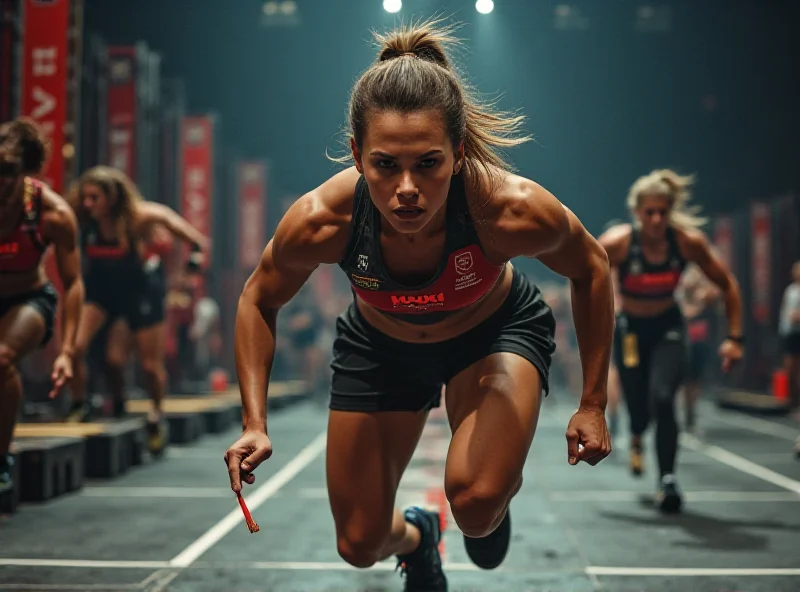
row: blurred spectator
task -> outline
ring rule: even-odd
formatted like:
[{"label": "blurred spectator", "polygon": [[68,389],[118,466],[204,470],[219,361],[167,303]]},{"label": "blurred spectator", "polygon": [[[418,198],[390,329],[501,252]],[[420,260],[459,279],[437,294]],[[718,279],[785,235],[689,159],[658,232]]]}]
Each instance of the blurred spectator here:
[{"label": "blurred spectator", "polygon": [[714,304],[720,302],[721,294],[719,290],[696,265],[692,264],[687,267],[681,280],[681,284],[676,296],[686,321],[688,338],[687,359],[687,368],[683,387],[686,430],[690,433],[696,433],[695,416],[696,403],[701,393],[701,389],[710,371],[715,365],[715,348],[712,340],[714,333],[712,325],[717,314]]},{"label": "blurred spectator", "polygon": [[183,268],[179,268],[170,276],[166,302],[166,313],[175,338],[175,348],[172,357],[168,360],[169,368],[170,387],[173,393],[185,393],[186,386],[185,382],[191,378],[191,369],[194,364],[194,344],[190,337],[190,331],[194,318],[194,281],[191,273]]},{"label": "blurred spectator", "polygon": [[222,340],[220,318],[220,308],[216,301],[207,294],[196,302],[193,312],[193,321],[189,331],[189,337],[193,345],[194,354],[193,377],[203,381],[207,379],[210,371],[219,361]]},{"label": "blurred spectator", "polygon": [[786,288],[783,295],[779,320],[779,333],[782,339],[784,356],[784,364],[788,380],[791,409],[796,419],[800,420],[800,260],[792,266],[792,282]]}]

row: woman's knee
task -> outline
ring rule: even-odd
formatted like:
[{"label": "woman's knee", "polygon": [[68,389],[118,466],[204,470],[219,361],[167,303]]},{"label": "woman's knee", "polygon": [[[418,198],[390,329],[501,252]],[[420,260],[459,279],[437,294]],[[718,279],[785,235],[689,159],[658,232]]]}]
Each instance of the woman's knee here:
[{"label": "woman's knee", "polygon": [[522,486],[522,476],[518,475],[517,479],[504,483],[479,478],[471,480],[457,477],[445,477],[445,491],[454,519],[463,533],[470,537],[476,538],[486,536],[496,526],[497,520],[507,507],[510,501]]},{"label": "woman's knee", "polygon": [[383,524],[383,521],[364,523],[357,525],[344,525],[341,529],[337,524],[337,550],[342,559],[349,564],[359,568],[369,568],[382,558],[382,550],[385,548],[391,534],[391,518]]},{"label": "woman's knee", "polygon": [[16,380],[19,374],[17,368],[17,352],[12,348],[4,343],[0,343],[0,384],[5,384],[14,380]]},{"label": "woman's knee", "polygon": [[80,340],[76,340],[73,353],[73,363],[77,362],[80,363],[84,362],[86,360],[87,354],[89,347],[89,343]]},{"label": "woman's knee", "polygon": [[109,353],[106,357],[106,367],[109,372],[122,373],[124,372],[125,362],[125,357],[117,354]]},{"label": "woman's knee", "polygon": [[662,421],[670,418],[674,416],[675,401],[677,394],[677,389],[673,388],[667,384],[655,384],[651,389],[651,397],[653,408],[653,414],[657,419],[657,421]]},{"label": "woman's knee", "polygon": [[152,380],[163,380],[166,376],[166,371],[164,361],[153,357],[146,357],[141,359],[141,369],[146,378]]}]

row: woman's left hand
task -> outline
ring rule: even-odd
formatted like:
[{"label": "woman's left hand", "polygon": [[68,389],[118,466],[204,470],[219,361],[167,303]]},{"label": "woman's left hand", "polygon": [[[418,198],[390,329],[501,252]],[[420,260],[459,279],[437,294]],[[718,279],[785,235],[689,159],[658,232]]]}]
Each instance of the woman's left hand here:
[{"label": "woman's left hand", "polygon": [[609,455],[612,449],[604,411],[600,408],[588,407],[580,407],[570,420],[566,434],[568,445],[568,463],[575,466],[580,460],[594,466]]},{"label": "woman's left hand", "polygon": [[736,361],[737,362],[743,358],[743,345],[731,339],[726,339],[720,346],[718,353],[722,361],[722,368],[723,372],[728,372]]},{"label": "woman's left hand", "polygon": [[51,379],[53,383],[53,389],[50,391],[49,396],[52,400],[57,395],[61,388],[69,382],[73,376],[73,369],[72,358],[68,354],[62,353],[56,359],[53,366],[53,370],[51,375]]}]

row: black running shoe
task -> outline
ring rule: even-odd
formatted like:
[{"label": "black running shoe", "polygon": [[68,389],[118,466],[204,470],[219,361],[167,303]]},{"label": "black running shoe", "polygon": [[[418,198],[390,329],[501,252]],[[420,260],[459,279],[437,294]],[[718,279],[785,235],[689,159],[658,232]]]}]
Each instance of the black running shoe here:
[{"label": "black running shoe", "polygon": [[420,546],[408,555],[398,556],[398,566],[405,577],[404,592],[448,592],[447,580],[443,572],[439,548],[442,535],[440,517],[438,513],[429,511],[416,507],[410,507],[404,513],[405,520],[418,528],[421,534]]},{"label": "black running shoe", "polygon": [[472,538],[464,535],[464,541],[467,554],[475,565],[482,569],[489,570],[494,569],[502,563],[508,551],[510,541],[511,529],[510,508],[502,521],[494,531],[485,537],[479,538]]},{"label": "black running shoe", "polygon": [[682,504],[682,497],[676,481],[674,475],[665,475],[662,479],[659,491],[657,492],[655,500],[660,510],[666,513],[676,513],[680,511]]},{"label": "black running shoe", "polygon": [[12,473],[12,468],[14,464],[14,458],[10,455],[0,455],[0,494],[11,490],[13,486]]}]

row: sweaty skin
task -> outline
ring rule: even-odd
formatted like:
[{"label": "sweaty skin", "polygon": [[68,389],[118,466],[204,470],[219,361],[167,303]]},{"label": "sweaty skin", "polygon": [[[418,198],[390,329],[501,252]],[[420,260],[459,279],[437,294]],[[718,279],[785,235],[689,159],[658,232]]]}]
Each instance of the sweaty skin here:
[{"label": "sweaty skin", "polygon": [[[445,216],[450,183],[465,163],[463,146],[452,146],[438,112],[389,113],[373,113],[361,148],[351,141],[355,166],[341,172],[295,202],[283,218],[240,298],[236,321],[235,358],[243,404],[244,435],[225,453],[233,491],[241,490],[241,481],[254,482],[251,471],[273,453],[267,431],[266,392],[274,356],[277,311],[295,295],[319,264],[337,264],[344,256],[349,241],[355,185],[363,173],[370,190],[370,196],[381,217],[380,248],[384,265],[393,279],[406,283],[421,282],[435,275],[445,255]],[[478,166],[466,169],[467,203],[484,252],[489,262],[499,265],[517,256],[536,257],[556,272],[571,279],[573,312],[582,360],[584,380],[581,404],[567,430],[569,464],[584,461],[594,465],[611,452],[604,415],[614,316],[609,267],[604,249],[554,196],[532,181],[495,168]],[[510,264],[489,292],[473,304],[435,324],[422,327],[386,316],[358,298],[357,305],[370,324],[392,338],[413,343],[428,343],[457,337],[493,314],[508,296],[513,275]],[[397,216],[397,210],[416,209],[418,216]]]},{"label": "sweaty skin", "polygon": [[[584,396],[580,406],[602,417],[606,401],[606,385],[613,325],[613,308],[610,278],[605,253],[572,213],[547,191],[532,181],[503,172],[502,181],[489,201],[473,189],[468,194],[472,217],[486,222],[477,226],[482,245],[490,261],[498,264],[517,256],[536,257],[553,270],[572,280],[575,324],[584,365]],[[336,264],[344,256],[349,236],[353,196],[359,172],[353,167],[340,173],[294,203],[279,225],[274,237],[266,247],[260,265],[248,281],[239,302],[235,341],[237,368],[245,410],[244,425],[246,429],[267,432],[265,396],[275,348],[275,328],[278,309],[292,299],[319,264]],[[437,324],[421,327],[389,317],[360,301],[358,307],[372,325],[395,339],[421,343],[445,340],[459,335],[480,323],[498,309],[508,295],[511,283],[510,264],[492,290],[471,306],[455,313]],[[410,240],[402,235],[382,239],[384,259],[394,277],[403,277],[403,270],[397,262],[401,259],[414,261],[413,271],[428,270],[431,275],[438,267],[443,255],[443,227],[426,238],[439,241],[439,249],[431,249],[427,241]],[[577,459],[591,460],[610,451],[607,435],[604,442],[584,445],[585,455],[579,456],[576,440],[571,456]],[[588,352],[604,352],[590,357]]]},{"label": "sweaty skin", "polygon": [[[84,298],[84,286],[80,271],[80,257],[77,220],[72,209],[63,198],[44,185],[42,191],[42,237],[45,243],[53,245],[55,260],[63,289],[63,321],[60,353],[53,365],[53,389],[50,394],[52,398],[72,376],[72,356],[74,352],[77,329]],[[28,273],[12,274],[5,274],[0,283],[0,298],[14,296],[40,288],[46,284],[48,280],[42,262]],[[0,216],[4,217],[8,213],[0,211]]]}]

